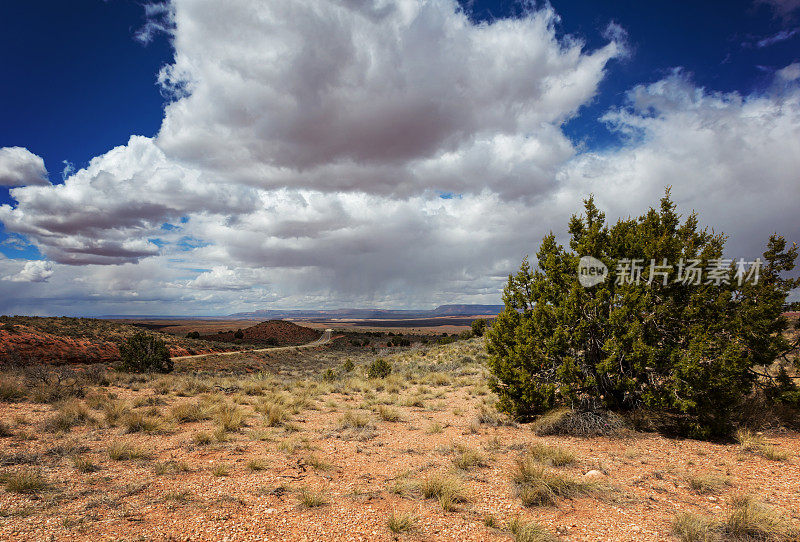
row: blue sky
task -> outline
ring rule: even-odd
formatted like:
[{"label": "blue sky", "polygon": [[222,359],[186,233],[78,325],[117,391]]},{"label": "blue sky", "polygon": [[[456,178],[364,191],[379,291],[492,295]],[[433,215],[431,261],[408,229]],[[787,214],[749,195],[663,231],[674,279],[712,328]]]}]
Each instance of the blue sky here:
[{"label": "blue sky", "polygon": [[[794,90],[791,66],[800,61],[800,13],[794,0],[703,2],[554,0],[549,4],[475,0],[461,3],[474,26],[464,31],[479,35],[480,22],[492,26],[499,37],[503,31],[496,21],[552,16],[552,35],[530,27],[524,39],[540,44],[556,56],[576,43],[582,59],[597,53],[603,60],[594,70],[560,56],[551,79],[577,77],[586,88],[570,103],[553,102],[556,113],[536,112],[528,119],[495,116],[444,135],[418,122],[373,133],[368,138],[301,148],[288,135],[274,139],[275,152],[244,144],[213,154],[205,145],[239,134],[244,142],[252,142],[251,123],[230,124],[236,114],[258,116],[263,99],[266,110],[259,129],[270,132],[284,105],[330,88],[316,85],[327,73],[317,65],[296,64],[303,78],[293,88],[259,78],[271,46],[303,59],[301,42],[268,37],[285,28],[311,42],[328,40],[336,46],[349,29],[329,28],[319,21],[283,21],[281,10],[268,8],[267,27],[255,28],[237,12],[256,8],[239,0],[213,17],[256,34],[251,48],[245,43],[234,59],[224,48],[236,38],[189,0],[177,1],[164,10],[127,0],[80,0],[73,2],[4,2],[0,10],[3,83],[0,88],[0,147],[22,147],[43,160],[52,186],[41,188],[40,205],[25,209],[0,182],[0,202],[10,213],[0,224],[0,254],[20,263],[43,259],[56,267],[30,267],[31,284],[41,292],[64,270],[66,281],[79,269],[102,276],[108,287],[77,292],[61,306],[79,313],[127,308],[125,299],[107,293],[111,283],[133,295],[142,285],[131,277],[149,264],[164,272],[150,287],[160,291],[133,312],[160,312],[182,297],[176,285],[199,290],[185,301],[192,311],[211,306],[219,312],[269,303],[296,306],[319,303],[392,305],[424,303],[433,291],[444,291],[445,270],[419,263],[420,274],[376,268],[362,293],[339,257],[381,252],[360,236],[338,239],[337,234],[372,221],[358,198],[375,197],[390,210],[406,205],[425,216],[396,215],[393,233],[402,241],[418,235],[434,248],[439,243],[459,243],[430,221],[437,198],[455,221],[473,205],[489,205],[487,193],[519,207],[520,216],[537,213],[537,199],[576,197],[564,178],[590,178],[587,168],[599,160],[619,173],[625,160],[640,163],[646,149],[629,134],[640,131],[652,140],[677,127],[688,111],[731,109],[737,99],[785,102]],[[57,216],[67,198],[55,188],[74,172],[88,166],[91,159],[123,146],[113,166],[97,166],[121,183],[109,192],[120,194],[137,183],[136,160],[157,155],[178,175],[203,184],[196,200],[160,210],[150,206],[119,224],[85,227],[91,219]],[[519,162],[497,187],[453,179],[430,159],[457,151],[468,164],[474,144],[488,133],[539,141],[548,152]],[[485,267],[471,268],[469,245],[451,256],[463,274],[457,292],[443,293],[442,300],[496,302],[500,279],[537,241],[509,233],[507,224],[483,232],[487,243],[499,247]],[[209,63],[191,75],[198,81],[196,96],[178,95],[158,81],[159,72],[170,65],[190,71],[203,62]],[[438,0],[416,17],[439,43],[436,25],[459,20],[449,0]],[[364,11],[351,23],[367,30],[387,19],[365,17],[404,5],[402,1],[345,2],[341,5]],[[515,51],[459,51],[449,64],[445,55],[430,62],[455,71],[492,53],[496,65]],[[246,200],[258,198],[261,211],[278,208],[293,197],[285,191],[296,190],[305,203],[280,212],[280,219],[265,227]],[[636,111],[617,125],[607,115],[634,110],[631,92],[637,88],[658,102],[659,112]],[[243,254],[227,228],[238,222],[240,230],[265,240],[257,257]],[[378,116],[426,98],[415,94],[381,102]],[[245,146],[247,167],[224,166],[227,155]],[[229,73],[235,64],[238,75],[225,86],[210,82],[212,74]],[[141,36],[171,14],[172,31]],[[322,256],[309,240],[332,242],[338,248]],[[316,182],[296,180],[286,170],[301,172],[304,179],[323,165]],[[755,212],[743,221],[762,233],[764,220]],[[306,273],[324,278],[312,294],[297,294],[309,290]],[[234,94],[248,85],[269,87],[270,93]],[[391,130],[424,131],[395,143]],[[284,119],[288,130],[303,134],[302,119]],[[104,184],[94,172],[83,181],[94,190]],[[710,216],[734,225],[742,220],[719,212]],[[498,83],[516,84],[512,74],[497,72]],[[485,99],[486,89],[468,88],[477,103]],[[353,110],[337,102],[343,109],[324,118],[343,118]],[[221,202],[214,209],[196,202],[210,196]],[[677,187],[677,199],[691,205],[696,201]],[[338,65],[334,46],[312,58],[331,53],[330,65]],[[415,250],[410,260],[430,258],[428,250]],[[323,9],[343,9],[326,0],[318,0]],[[415,80],[413,58],[409,57],[408,80]],[[654,175],[652,185],[663,191],[663,179]],[[745,238],[739,246],[750,251],[755,242]],[[370,167],[340,173],[353,163]],[[225,109],[228,87],[235,102]],[[176,49],[195,63],[177,60]],[[650,187],[639,195],[642,202],[653,193]],[[20,298],[7,309],[27,307]],[[686,97],[704,93],[702,104]],[[538,180],[525,184],[525,170]],[[536,63],[533,53],[518,62]],[[421,32],[411,25],[396,32]],[[748,117],[743,105],[736,122]],[[137,148],[130,136],[144,136]],[[567,214],[548,217],[565,223]],[[655,127],[647,115],[664,120]],[[493,105],[512,98],[497,95]],[[82,192],[75,199],[100,197]],[[53,221],[34,214],[54,213]],[[180,106],[165,114],[169,102]],[[315,193],[328,195],[315,204]],[[524,126],[515,134],[508,125]],[[190,33],[197,26],[208,34]],[[691,102],[681,114],[676,107]],[[793,117],[783,120],[793,130]],[[537,124],[549,127],[539,135]]]}]

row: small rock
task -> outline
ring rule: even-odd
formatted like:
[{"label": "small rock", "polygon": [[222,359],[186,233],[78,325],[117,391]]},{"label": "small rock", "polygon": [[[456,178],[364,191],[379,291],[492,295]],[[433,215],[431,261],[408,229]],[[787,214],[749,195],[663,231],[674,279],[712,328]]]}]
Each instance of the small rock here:
[{"label": "small rock", "polygon": [[604,476],[602,472],[598,470],[594,469],[585,473],[584,476],[587,478],[599,478]]}]

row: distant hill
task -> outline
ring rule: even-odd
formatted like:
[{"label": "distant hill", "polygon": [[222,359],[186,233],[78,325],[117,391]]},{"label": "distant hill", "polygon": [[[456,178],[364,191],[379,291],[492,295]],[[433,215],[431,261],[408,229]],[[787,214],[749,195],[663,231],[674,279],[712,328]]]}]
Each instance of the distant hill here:
[{"label": "distant hill", "polygon": [[341,319],[388,319],[395,320],[446,317],[467,317],[483,315],[495,315],[503,310],[504,305],[485,305],[456,304],[452,305],[443,305],[431,310],[393,310],[371,309],[343,309],[321,310],[261,310],[231,314],[228,318],[239,319],[282,319],[286,318],[303,319],[322,319],[326,320]]},{"label": "distant hill", "polygon": [[245,344],[284,346],[305,344],[317,339],[322,335],[321,331],[297,325],[291,322],[279,320],[270,320],[242,329],[242,337],[237,340],[234,331],[221,332],[209,335],[200,335],[201,339],[209,341],[233,342]]}]

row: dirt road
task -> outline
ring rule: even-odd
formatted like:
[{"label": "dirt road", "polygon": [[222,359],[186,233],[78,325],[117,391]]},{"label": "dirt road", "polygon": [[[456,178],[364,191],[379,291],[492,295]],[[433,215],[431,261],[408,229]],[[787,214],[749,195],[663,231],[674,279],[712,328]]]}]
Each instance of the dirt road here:
[{"label": "dirt road", "polygon": [[320,338],[312,342],[303,345],[295,346],[273,347],[258,349],[251,349],[236,351],[221,352],[183,356],[172,357],[171,360],[182,360],[212,356],[231,355],[244,353],[261,352],[270,351],[270,352],[300,348],[309,348],[323,345],[331,341],[333,329],[326,329]]}]

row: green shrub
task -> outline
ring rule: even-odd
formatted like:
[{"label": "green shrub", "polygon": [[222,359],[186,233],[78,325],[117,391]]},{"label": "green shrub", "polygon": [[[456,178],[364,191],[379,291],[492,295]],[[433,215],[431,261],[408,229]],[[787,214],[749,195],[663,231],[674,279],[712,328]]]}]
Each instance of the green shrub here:
[{"label": "green shrub", "polygon": [[377,358],[371,362],[367,369],[367,378],[384,378],[390,375],[392,371],[392,366],[389,362],[382,358]]},{"label": "green shrub", "polygon": [[471,323],[471,330],[473,335],[477,337],[483,336],[486,329],[486,320],[482,318],[478,318]]},{"label": "green shrub", "polygon": [[168,349],[164,341],[140,331],[128,339],[119,347],[123,370],[133,372],[155,372],[168,373],[172,371],[173,365]]},{"label": "green shrub", "polygon": [[[486,333],[492,389],[499,395],[498,407],[519,419],[529,419],[559,406],[574,406],[583,411],[626,410],[639,406],[668,413],[680,422],[678,429],[695,437],[706,437],[729,434],[733,427],[731,416],[756,387],[771,388],[773,379],[759,376],[758,367],[769,367],[793,348],[784,334],[788,324],[781,312],[789,291],[800,284],[800,279],[783,279],[794,267],[798,246],[788,247],[783,237],[771,235],[763,255],[758,279],[736,280],[737,263],[723,259],[725,236],[699,229],[697,216],[692,214],[682,222],[667,192],[658,209],[609,225],[590,197],[585,203],[585,216],[573,216],[569,223],[570,251],[557,244],[555,234],[546,235],[537,254],[538,268],[533,269],[526,258],[516,276],[510,276],[503,296],[505,308]],[[582,256],[594,256],[610,269],[605,281],[587,288],[579,283],[578,265]],[[642,260],[641,281],[630,280],[616,272],[618,262],[626,260]],[[695,259],[703,273],[700,285],[678,276],[681,260],[686,265]],[[708,269],[718,264],[728,272],[729,283],[709,281]],[[791,399],[795,384],[784,381],[779,396]],[[672,265],[651,276],[650,261]]]}]

